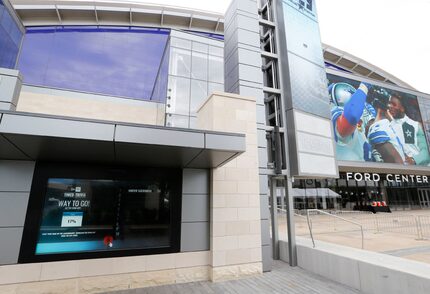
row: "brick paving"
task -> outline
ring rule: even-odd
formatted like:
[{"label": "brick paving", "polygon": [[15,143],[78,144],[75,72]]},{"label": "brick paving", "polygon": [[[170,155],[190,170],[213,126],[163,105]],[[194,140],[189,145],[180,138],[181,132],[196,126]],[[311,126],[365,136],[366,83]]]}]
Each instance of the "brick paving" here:
[{"label": "brick paving", "polygon": [[277,293],[281,294],[290,293],[299,294],[303,293],[310,294],[343,294],[362,293],[359,291],[329,280],[296,267],[292,268],[287,264],[281,261],[275,261],[274,266],[272,271],[259,276],[252,277],[236,280],[221,282],[199,282],[169,285],[128,290],[123,291],[111,292],[117,294],[162,294],[166,293],[185,294],[213,293],[226,294],[240,294],[263,293]]}]

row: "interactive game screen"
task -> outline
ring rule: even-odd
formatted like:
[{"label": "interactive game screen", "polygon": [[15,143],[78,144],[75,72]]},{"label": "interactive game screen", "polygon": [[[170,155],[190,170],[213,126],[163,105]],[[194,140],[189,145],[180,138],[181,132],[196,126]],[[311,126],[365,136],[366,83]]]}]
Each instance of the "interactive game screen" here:
[{"label": "interactive game screen", "polygon": [[140,248],[138,249],[167,247],[171,245],[170,206],[170,188],[168,182],[158,181],[120,181],[114,180],[49,178],[47,185],[40,228],[36,248],[36,255],[97,251]]}]

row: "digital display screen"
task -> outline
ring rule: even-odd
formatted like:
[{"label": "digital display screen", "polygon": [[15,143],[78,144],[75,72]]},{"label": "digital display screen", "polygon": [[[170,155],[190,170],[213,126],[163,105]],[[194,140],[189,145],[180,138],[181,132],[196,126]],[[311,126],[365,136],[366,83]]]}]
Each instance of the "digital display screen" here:
[{"label": "digital display screen", "polygon": [[35,254],[39,255],[65,253],[96,251],[103,251],[139,248],[139,249],[167,247],[171,245],[170,188],[166,181],[124,181],[96,179],[83,179],[49,178],[47,184],[42,217]]},{"label": "digital display screen", "polygon": [[357,161],[370,162],[393,163],[405,165],[415,165],[428,166],[430,162],[429,150],[423,126],[417,96],[388,88],[333,75],[328,74],[328,90],[330,98],[331,116],[336,144],[336,156],[339,161]]}]

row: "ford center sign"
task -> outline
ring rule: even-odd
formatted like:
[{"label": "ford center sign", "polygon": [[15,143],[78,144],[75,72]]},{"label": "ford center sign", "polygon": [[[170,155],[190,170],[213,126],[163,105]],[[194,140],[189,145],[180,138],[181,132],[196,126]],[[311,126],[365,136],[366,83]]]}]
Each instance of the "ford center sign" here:
[{"label": "ford center sign", "polygon": [[355,173],[349,172],[345,174],[347,180],[354,180],[359,182],[364,181],[371,181],[378,182],[382,180],[385,180],[389,182],[404,183],[402,182],[409,183],[428,183],[428,176],[420,175],[410,175],[388,174],[382,176],[375,173]]}]

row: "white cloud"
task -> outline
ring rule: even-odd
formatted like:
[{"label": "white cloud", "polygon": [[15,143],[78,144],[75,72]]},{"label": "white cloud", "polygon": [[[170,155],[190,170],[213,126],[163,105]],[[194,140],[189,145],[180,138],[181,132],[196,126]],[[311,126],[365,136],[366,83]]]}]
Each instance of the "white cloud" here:
[{"label": "white cloud", "polygon": [[430,93],[430,87],[429,78],[426,72],[430,67],[430,40],[427,35],[430,27],[430,21],[428,17],[430,10],[430,1],[422,0],[411,0],[407,1],[399,0],[362,0],[358,1],[332,0],[320,0],[317,4],[320,22],[322,41],[363,59],[373,64],[403,80],[420,91]]}]

